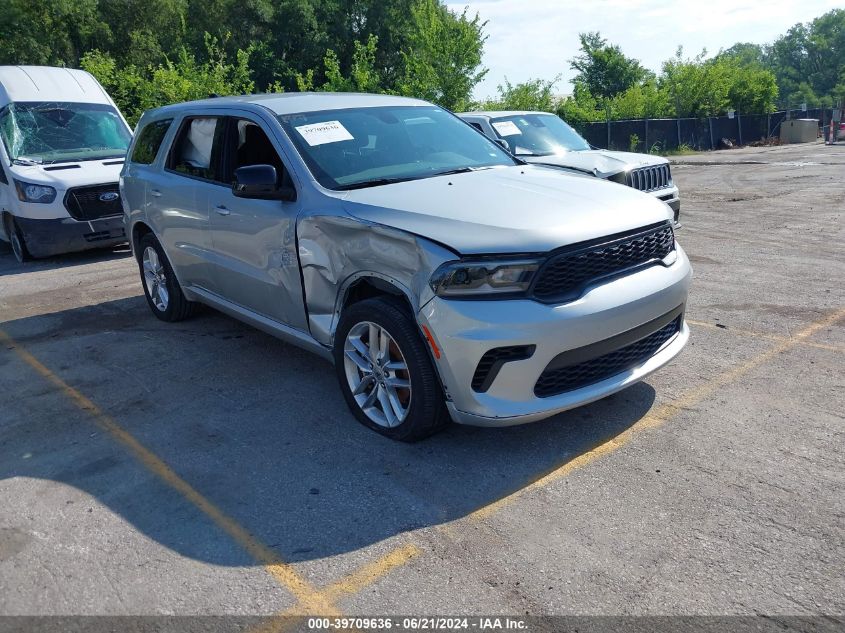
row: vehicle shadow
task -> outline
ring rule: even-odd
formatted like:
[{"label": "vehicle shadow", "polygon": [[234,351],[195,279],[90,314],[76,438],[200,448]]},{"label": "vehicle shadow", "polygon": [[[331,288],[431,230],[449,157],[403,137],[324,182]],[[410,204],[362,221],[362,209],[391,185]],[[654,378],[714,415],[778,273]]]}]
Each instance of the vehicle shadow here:
[{"label": "vehicle shadow", "polygon": [[32,260],[21,264],[16,260],[8,243],[0,240],[0,277],[10,275],[45,270],[60,269],[104,261],[123,259],[131,256],[131,250],[128,243],[109,248],[102,248]]},{"label": "vehicle shadow", "polygon": [[[325,361],[212,311],[178,324],[164,324],[150,315],[142,297],[138,297],[0,324],[2,329],[55,374],[94,403],[215,504],[288,561],[304,561],[356,550],[404,532],[452,521],[517,490],[629,428],[646,414],[655,400],[654,389],[643,383],[586,407],[531,425],[499,429],[453,426],[433,438],[411,445],[389,441],[360,426],[348,411],[337,386],[333,368]],[[0,345],[0,378],[17,397],[7,404],[0,426],[0,479],[23,477],[50,480],[76,487],[117,513],[143,534],[182,555],[220,565],[245,565],[243,552],[194,508],[147,471],[119,444],[92,424],[91,417],[8,349]]]}]

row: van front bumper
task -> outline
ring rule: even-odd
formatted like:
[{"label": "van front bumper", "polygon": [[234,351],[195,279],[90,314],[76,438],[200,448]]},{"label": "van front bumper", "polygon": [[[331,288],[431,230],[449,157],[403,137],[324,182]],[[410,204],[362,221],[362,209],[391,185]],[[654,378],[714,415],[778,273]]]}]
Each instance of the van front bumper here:
[{"label": "van front bumper", "polygon": [[[600,399],[640,381],[678,355],[689,339],[689,330],[683,319],[683,307],[686,303],[691,274],[689,260],[678,245],[676,262],[668,266],[658,264],[595,286],[576,301],[559,305],[549,305],[530,300],[480,301],[432,299],[419,312],[420,323],[429,329],[440,356],[435,361],[447,396],[447,404],[454,422],[479,426],[507,426],[536,421]],[[679,329],[648,357],[638,359],[637,364],[584,386],[542,397],[536,394],[537,381],[552,362],[566,352],[600,349],[680,309]],[[481,392],[471,384],[485,352],[498,348],[523,346],[531,350],[530,357],[502,363],[494,379]]]},{"label": "van front bumper", "polygon": [[24,236],[27,248],[33,257],[46,257],[59,254],[115,246],[127,242],[122,215],[88,221],[79,221],[69,217],[54,219],[35,219],[15,217],[16,222]]}]

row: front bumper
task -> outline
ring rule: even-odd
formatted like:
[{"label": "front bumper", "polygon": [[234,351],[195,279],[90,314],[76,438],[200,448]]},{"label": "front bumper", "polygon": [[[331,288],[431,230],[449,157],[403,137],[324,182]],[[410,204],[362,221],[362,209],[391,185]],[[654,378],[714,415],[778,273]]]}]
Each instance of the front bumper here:
[{"label": "front bumper", "polygon": [[33,257],[46,257],[59,254],[114,246],[127,242],[122,215],[87,221],[78,221],[70,217],[55,219],[37,219],[14,217],[23,234],[27,248]]},{"label": "front bumper", "polygon": [[[435,298],[420,309],[420,322],[430,330],[440,351],[440,358],[435,361],[448,397],[447,404],[453,419],[460,423],[481,426],[507,426],[535,421],[602,398],[638,382],[677,356],[688,340],[689,330],[683,321],[679,332],[652,355],[638,365],[595,383],[549,397],[537,397],[534,390],[539,377],[553,359],[563,352],[593,345],[648,323],[686,303],[691,271],[688,259],[681,248],[677,247],[678,259],[670,266],[657,265],[596,285],[578,300],[561,305],[548,305],[528,300],[492,301],[458,301]],[[471,383],[481,357],[493,348],[526,345],[536,347],[530,358],[505,363],[485,393],[472,390]]]}]

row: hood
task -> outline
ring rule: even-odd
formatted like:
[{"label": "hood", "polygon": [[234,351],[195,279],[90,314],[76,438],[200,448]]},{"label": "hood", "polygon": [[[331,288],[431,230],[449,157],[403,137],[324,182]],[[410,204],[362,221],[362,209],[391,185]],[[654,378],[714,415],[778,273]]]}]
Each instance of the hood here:
[{"label": "hood", "polygon": [[541,164],[562,167],[569,167],[590,172],[601,178],[607,178],[619,172],[639,167],[667,164],[668,160],[662,157],[645,154],[604,150],[585,150],[583,151],[574,151],[548,156],[531,157],[527,156],[519,156],[525,161],[534,164]]},{"label": "hood", "polygon": [[12,165],[9,169],[11,175],[16,179],[30,183],[51,186],[59,190],[64,190],[75,187],[118,182],[124,159],[108,159],[77,162],[59,163],[51,165]]},{"label": "hood", "polygon": [[360,219],[400,229],[433,240],[462,254],[539,253],[582,241],[598,238],[671,219],[672,213],[664,203],[631,188],[593,178],[566,174],[540,167],[513,166],[418,180],[351,191],[344,194],[343,203],[346,212]]}]

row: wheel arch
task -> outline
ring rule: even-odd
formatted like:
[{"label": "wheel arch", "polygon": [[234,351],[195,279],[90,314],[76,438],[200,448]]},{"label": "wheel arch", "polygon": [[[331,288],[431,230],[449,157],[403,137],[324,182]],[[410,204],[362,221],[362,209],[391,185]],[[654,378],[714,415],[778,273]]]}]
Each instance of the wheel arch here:
[{"label": "wheel arch", "polygon": [[367,272],[355,276],[345,284],[345,288],[339,294],[339,311],[341,312],[349,306],[365,299],[386,296],[394,297],[401,302],[412,316],[414,312],[409,290],[397,281],[386,276],[372,272]]},{"label": "wheel arch", "polygon": [[138,220],[132,225],[131,232],[131,242],[132,251],[138,260],[140,256],[138,249],[141,239],[146,235],[154,232],[148,224],[142,220]]}]

